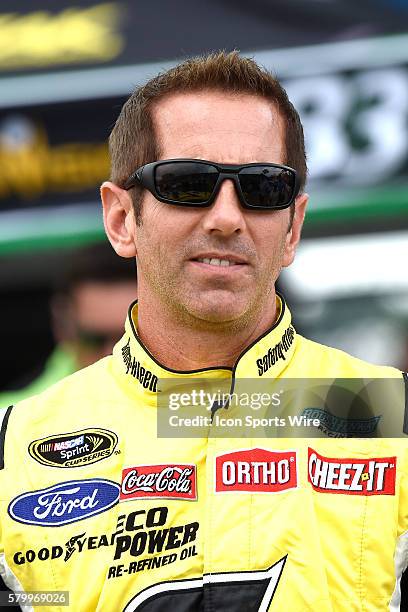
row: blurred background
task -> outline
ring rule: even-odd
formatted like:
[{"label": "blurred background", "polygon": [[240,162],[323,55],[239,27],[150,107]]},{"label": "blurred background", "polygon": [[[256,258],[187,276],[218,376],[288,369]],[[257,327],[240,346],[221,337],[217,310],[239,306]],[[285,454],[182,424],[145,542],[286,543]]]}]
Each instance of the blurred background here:
[{"label": "blurred background", "polygon": [[[116,2],[31,0],[2,0],[0,12],[0,331],[3,349],[1,354],[0,391],[24,385],[45,365],[60,339],[55,329],[55,297],[78,248],[104,242],[98,187],[109,174],[107,138],[121,107],[131,90],[146,78],[188,56],[212,50],[238,49],[273,71],[283,81],[304,122],[308,149],[310,207],[297,260],[282,276],[280,286],[292,308],[298,330],[310,337],[367,359],[408,369],[408,5],[407,0],[181,0],[146,2],[123,0]],[[103,330],[80,328],[83,341],[102,341]],[[121,321],[126,307],[119,306]]]}]

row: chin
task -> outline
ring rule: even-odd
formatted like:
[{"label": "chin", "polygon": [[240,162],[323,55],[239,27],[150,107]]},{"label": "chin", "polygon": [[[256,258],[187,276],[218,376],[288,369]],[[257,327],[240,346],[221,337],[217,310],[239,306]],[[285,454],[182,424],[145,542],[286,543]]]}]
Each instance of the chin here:
[{"label": "chin", "polygon": [[203,300],[198,303],[191,304],[187,307],[187,311],[194,317],[204,322],[212,323],[229,324],[233,325],[243,319],[247,320],[248,304],[242,305],[238,303],[234,298],[229,297],[228,300]]}]

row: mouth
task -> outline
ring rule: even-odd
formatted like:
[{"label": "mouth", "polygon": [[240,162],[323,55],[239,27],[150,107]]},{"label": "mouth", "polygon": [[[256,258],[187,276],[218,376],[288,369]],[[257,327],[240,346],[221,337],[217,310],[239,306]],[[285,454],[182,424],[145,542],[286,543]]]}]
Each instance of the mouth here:
[{"label": "mouth", "polygon": [[234,276],[240,272],[242,273],[249,268],[249,264],[241,257],[234,254],[220,253],[205,253],[201,255],[190,259],[190,262],[197,271],[200,271],[206,275],[213,275],[220,276],[223,278],[228,278],[232,275]]},{"label": "mouth", "polygon": [[219,268],[223,268],[240,267],[248,265],[248,261],[241,256],[234,253],[220,252],[212,251],[206,251],[198,254],[192,257],[190,261],[194,263],[205,264],[203,265]]},{"label": "mouth", "polygon": [[239,263],[238,262],[227,259],[222,259],[213,257],[211,258],[198,258],[194,260],[192,261],[194,261],[212,266],[219,267],[228,267],[240,265],[243,265]]}]

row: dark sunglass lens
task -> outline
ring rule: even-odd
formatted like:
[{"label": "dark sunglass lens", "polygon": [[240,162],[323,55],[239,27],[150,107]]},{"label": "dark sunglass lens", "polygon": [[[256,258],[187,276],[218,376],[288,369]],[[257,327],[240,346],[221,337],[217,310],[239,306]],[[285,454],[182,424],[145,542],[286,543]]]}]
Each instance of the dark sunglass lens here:
[{"label": "dark sunglass lens", "polygon": [[155,176],[155,183],[156,189],[159,195],[175,202],[197,204],[204,203],[209,200],[218,178],[218,172],[216,168],[208,164],[203,164],[191,162],[172,162],[160,164],[156,167]]},{"label": "dark sunglass lens", "polygon": [[248,205],[269,209],[270,208],[279,207],[289,203],[292,198],[295,187],[295,175],[292,171],[277,167],[269,166],[253,166],[241,170],[239,174],[240,185],[246,201]]}]

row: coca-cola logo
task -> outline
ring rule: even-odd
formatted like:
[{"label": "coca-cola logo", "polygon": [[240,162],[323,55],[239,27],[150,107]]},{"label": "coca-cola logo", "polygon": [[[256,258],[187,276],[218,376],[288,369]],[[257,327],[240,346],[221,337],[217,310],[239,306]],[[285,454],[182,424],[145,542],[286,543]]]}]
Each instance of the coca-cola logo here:
[{"label": "coca-cola logo", "polygon": [[123,470],[122,475],[122,481],[120,497],[120,501],[124,501],[137,498],[160,498],[197,500],[196,477],[196,465],[174,464],[168,464],[166,465],[152,465],[131,467]]}]

